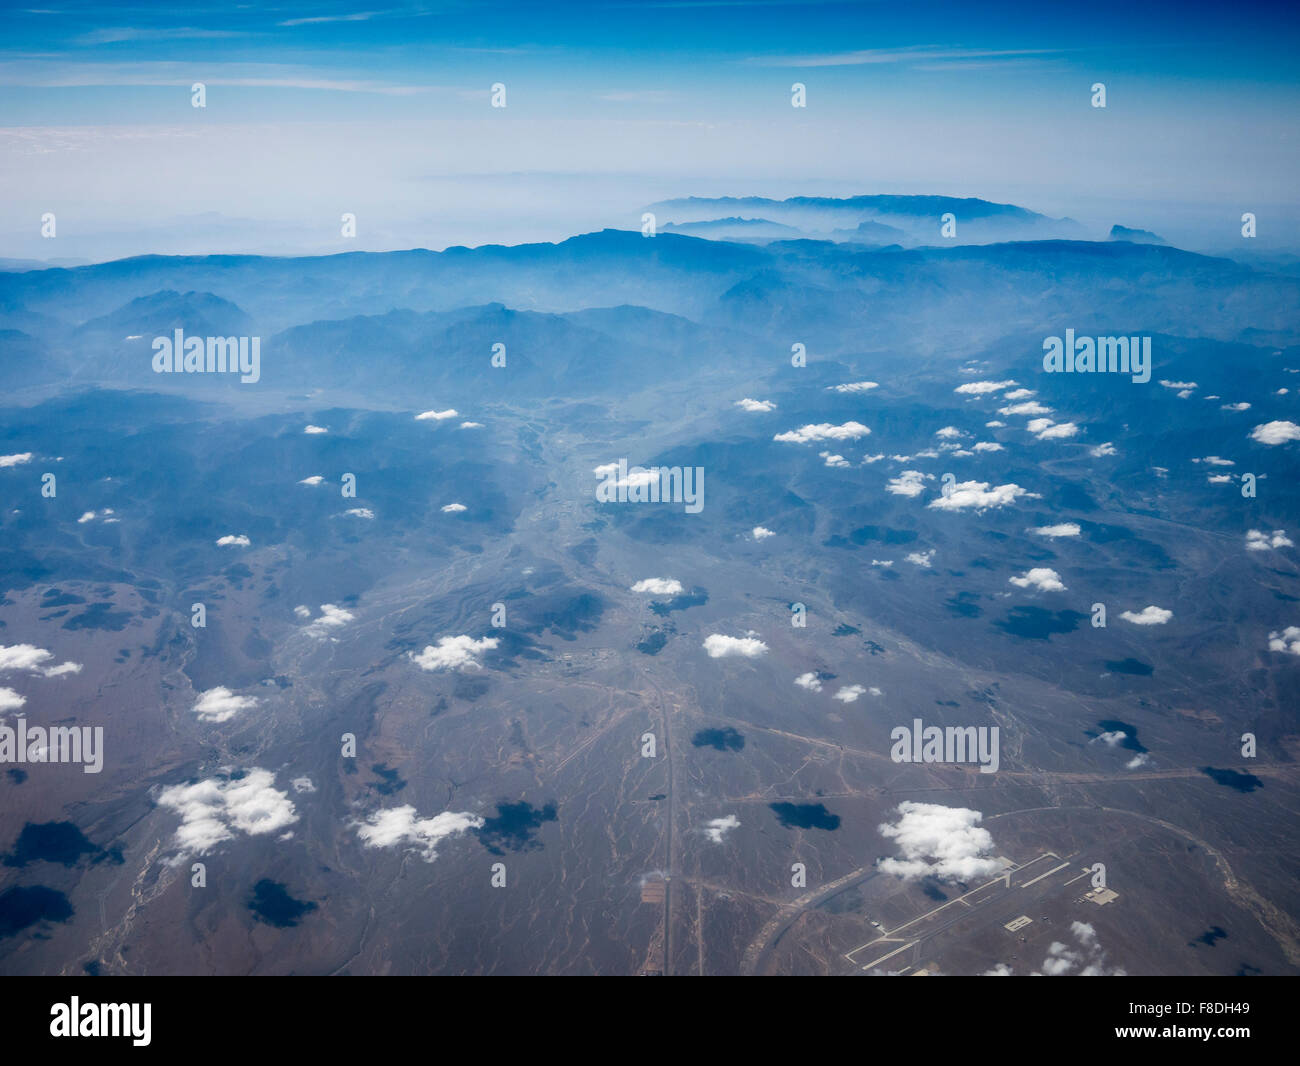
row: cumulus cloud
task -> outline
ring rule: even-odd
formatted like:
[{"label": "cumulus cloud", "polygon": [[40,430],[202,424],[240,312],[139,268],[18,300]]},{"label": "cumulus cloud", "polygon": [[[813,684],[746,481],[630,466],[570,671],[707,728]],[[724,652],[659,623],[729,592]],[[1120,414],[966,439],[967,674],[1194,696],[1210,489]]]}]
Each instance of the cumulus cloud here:
[{"label": "cumulus cloud", "polygon": [[294,615],[303,621],[311,617],[311,609],[304,605],[299,605],[294,608]]},{"label": "cumulus cloud", "polygon": [[1032,588],[1042,591],[1063,591],[1067,589],[1062,582],[1059,574],[1054,569],[1043,567],[1030,569],[1022,575],[1009,578],[1009,583],[1021,588]]},{"label": "cumulus cloud", "polygon": [[1004,399],[1013,401],[1028,399],[1036,395],[1036,390],[1024,388],[1019,388],[1004,394]]},{"label": "cumulus cloud", "polygon": [[239,832],[251,835],[262,835],[281,831],[298,820],[294,806],[287,793],[274,788],[274,773],[261,769],[252,769],[238,777],[217,778],[165,788],[158,795],[158,805],[180,813],[181,824],[173,839],[180,853],[175,862],[192,853],[202,855]]},{"label": "cumulus cloud", "polygon": [[1300,626],[1289,626],[1279,632],[1269,632],[1269,650],[1296,655],[1300,655]]},{"label": "cumulus cloud", "polygon": [[1075,949],[1059,941],[1054,941],[1050,944],[1044,961],[1036,975],[1045,976],[1060,976],[1069,974],[1077,968],[1079,976],[1126,976],[1124,969],[1109,967],[1093,926],[1075,919],[1069,927],[1078,945]]},{"label": "cumulus cloud", "polygon": [[304,776],[292,779],[291,784],[295,792],[302,794],[310,794],[316,792],[316,787],[309,777]]},{"label": "cumulus cloud", "polygon": [[1221,410],[1237,412],[1245,411],[1251,408],[1251,404],[1247,402],[1235,402],[1221,405]]},{"label": "cumulus cloud", "polygon": [[1070,522],[1056,524],[1028,529],[1030,533],[1050,538],[1075,537],[1081,535],[1081,528],[1079,524]]},{"label": "cumulus cloud", "polygon": [[725,835],[728,831],[737,827],[741,824],[735,815],[728,815],[724,817],[712,819],[704,825],[703,832],[708,839],[715,843],[722,843]]},{"label": "cumulus cloud", "polygon": [[971,382],[960,385],[954,389],[955,393],[969,395],[982,395],[1014,387],[1019,383],[1011,380],[998,382],[990,381]]},{"label": "cumulus cloud", "polygon": [[876,567],[892,567],[894,564],[894,560],[882,560],[873,558],[871,561],[871,566]]},{"label": "cumulus cloud", "polygon": [[935,548],[924,552],[914,552],[910,553],[905,557],[905,561],[924,568],[930,568],[932,559],[935,554]]},{"label": "cumulus cloud", "polygon": [[878,387],[878,383],[871,381],[860,381],[827,387],[829,391],[848,394],[866,392]]},{"label": "cumulus cloud", "polygon": [[1035,429],[1033,421],[1029,425],[1030,431],[1034,433],[1036,440],[1051,440],[1072,438],[1078,434],[1079,428],[1075,422],[1053,423]]},{"label": "cumulus cloud", "polygon": [[477,657],[486,651],[497,649],[499,638],[487,637],[476,640],[467,635],[441,637],[437,646],[428,645],[419,653],[408,653],[408,658],[423,670],[433,672],[457,670],[481,669],[481,663]]},{"label": "cumulus cloud", "polygon": [[920,495],[924,490],[924,480],[933,480],[933,476],[916,470],[904,470],[896,477],[889,480],[886,486],[886,491],[896,495],[908,497],[914,497]]},{"label": "cumulus cloud", "polygon": [[1149,764],[1151,760],[1149,753],[1144,752],[1136,755],[1125,764],[1125,769],[1136,769]]},{"label": "cumulus cloud", "polygon": [[1117,450],[1111,442],[1105,442],[1089,449],[1089,454],[1093,457],[1106,457],[1118,455]]},{"label": "cumulus cloud", "polygon": [[749,636],[737,638],[715,633],[708,636],[703,643],[703,647],[711,658],[738,656],[749,658],[759,657],[768,651],[767,645],[760,640]]},{"label": "cumulus cloud", "polygon": [[1004,450],[1004,446],[996,442],[978,442],[973,445],[973,452],[996,452]]},{"label": "cumulus cloud", "polygon": [[1166,624],[1173,616],[1173,611],[1150,605],[1137,612],[1125,611],[1120,614],[1120,618],[1136,625],[1148,626]]},{"label": "cumulus cloud", "polygon": [[807,690],[815,692],[820,692],[823,684],[815,672],[807,672],[796,677],[794,683],[798,686]]},{"label": "cumulus cloud", "polygon": [[1092,739],[1089,743],[1102,743],[1109,747],[1113,748],[1128,738],[1128,734],[1122,730],[1115,730],[1101,733]]},{"label": "cumulus cloud", "polygon": [[1216,475],[1207,475],[1207,482],[1211,484],[1227,484],[1232,482],[1232,477],[1227,474],[1220,474]]},{"label": "cumulus cloud", "polygon": [[467,506],[458,502],[453,502],[441,507],[441,513],[459,513],[467,511]]},{"label": "cumulus cloud", "polygon": [[441,421],[452,418],[457,417],[459,413],[454,409],[448,409],[441,411],[433,410],[425,411],[414,417],[418,421]]},{"label": "cumulus cloud", "polygon": [[304,434],[313,435],[327,434],[329,432],[327,428],[312,424],[308,424],[304,429]]},{"label": "cumulus cloud", "polygon": [[667,596],[681,594],[684,590],[683,585],[677,579],[659,578],[647,578],[637,582],[631,587],[631,591],[637,593],[648,593]]},{"label": "cumulus cloud", "polygon": [[753,528],[751,532],[752,538],[757,541],[771,537],[775,535],[774,531],[760,525]]},{"label": "cumulus cloud", "polygon": [[364,823],[357,824],[357,833],[364,846],[370,848],[402,847],[418,854],[428,863],[437,859],[437,847],[443,840],[483,826],[484,819],[469,812],[444,811],[430,818],[419,819],[415,807],[408,805],[372,813]]},{"label": "cumulus cloud", "polygon": [[322,484],[324,480],[323,476],[319,475],[312,475],[301,480],[297,483],[314,487]]},{"label": "cumulus cloud", "polygon": [[1295,546],[1293,541],[1289,538],[1284,530],[1275,530],[1270,534],[1265,531],[1252,529],[1246,533],[1246,549],[1253,551],[1261,551]]},{"label": "cumulus cloud", "polygon": [[849,703],[856,702],[860,696],[866,692],[865,686],[855,684],[853,685],[843,686],[836,691],[832,698],[845,703]]},{"label": "cumulus cloud", "polygon": [[1165,380],[1160,380],[1159,384],[1164,387],[1173,390],[1188,391],[1196,389],[1200,386],[1194,382],[1185,382]]},{"label": "cumulus cloud", "polygon": [[978,512],[1007,505],[1022,497],[1037,498],[1037,494],[1030,493],[1022,487],[1013,483],[992,487],[986,482],[969,481],[954,484],[949,493],[936,498],[929,503],[927,507],[950,511],[973,510]]},{"label": "cumulus cloud", "polygon": [[459,427],[461,430],[470,429],[483,428],[484,424],[476,421],[463,421]]},{"label": "cumulus cloud", "polygon": [[304,630],[312,636],[321,637],[329,636],[333,630],[338,629],[354,620],[354,615],[348,611],[333,604],[321,604],[320,609],[322,614]]},{"label": "cumulus cloud", "polygon": [[1272,421],[1255,426],[1250,435],[1253,440],[1263,444],[1273,446],[1291,441],[1300,440],[1300,425],[1290,421]]},{"label": "cumulus cloud", "polygon": [[0,455],[0,469],[13,467],[19,465],[25,464],[31,461],[33,457],[33,453],[29,452],[6,455]]},{"label": "cumulus cloud", "polygon": [[28,644],[19,644],[11,646],[0,646],[0,674],[12,672],[26,672],[39,674],[47,678],[51,678],[81,672],[82,664],[67,661],[56,666],[47,665],[54,657],[53,652]]},{"label": "cumulus cloud", "polygon": [[905,800],[897,806],[898,820],[895,824],[882,824],[877,828],[881,835],[894,840],[902,854],[902,859],[884,858],[877,864],[883,872],[908,880],[932,876],[944,881],[965,881],[998,873],[1003,865],[990,854],[994,846],[991,834],[979,826],[982,816],[980,811]]},{"label": "cumulus cloud", "polygon": [[953,440],[967,435],[955,426],[945,426],[934,432],[935,436],[945,440]]},{"label": "cumulus cloud", "polygon": [[252,544],[250,540],[246,535],[237,535],[229,534],[221,537],[215,542],[219,546],[248,547]]},{"label": "cumulus cloud", "polygon": [[998,413],[1004,417],[1013,416],[1039,416],[1051,413],[1053,409],[1035,401],[1027,401],[1005,407],[999,409]]},{"label": "cumulus cloud", "polygon": [[1192,462],[1198,464],[1205,464],[1215,466],[1231,466],[1236,465],[1234,461],[1212,455],[1201,458],[1194,458]]},{"label": "cumulus cloud", "polygon": [[994,967],[983,972],[982,976],[1012,976],[1012,971],[1009,965],[1005,963],[997,963]]},{"label": "cumulus cloud", "polygon": [[733,404],[748,412],[754,412],[758,413],[769,412],[775,409],[776,405],[773,401],[761,400],[757,400],[749,398],[743,398]]},{"label": "cumulus cloud", "polygon": [[825,466],[834,468],[839,467],[847,467],[851,465],[842,455],[837,454],[833,454],[828,451],[822,451],[818,455],[825,460]]},{"label": "cumulus cloud", "polygon": [[370,508],[358,507],[348,509],[342,514],[347,517],[353,517],[368,520],[374,520],[375,514]]},{"label": "cumulus cloud", "polygon": [[0,714],[19,709],[26,704],[26,697],[12,689],[7,687],[0,687]]},{"label": "cumulus cloud", "polygon": [[806,425],[796,430],[789,431],[775,435],[773,439],[778,442],[805,443],[827,440],[855,440],[870,434],[871,429],[855,421],[849,421],[839,425],[824,423]]},{"label": "cumulus cloud", "polygon": [[193,708],[195,715],[202,720],[217,723],[226,722],[240,712],[256,706],[258,701],[254,698],[235,695],[231,690],[223,686],[218,686],[200,694]]}]

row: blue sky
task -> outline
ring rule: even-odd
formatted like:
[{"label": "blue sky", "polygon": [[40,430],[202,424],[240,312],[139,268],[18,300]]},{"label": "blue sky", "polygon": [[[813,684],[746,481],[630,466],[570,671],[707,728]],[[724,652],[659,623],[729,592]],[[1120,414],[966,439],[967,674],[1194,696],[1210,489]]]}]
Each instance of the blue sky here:
[{"label": "blue sky", "polygon": [[[192,7],[49,2],[50,7],[7,5],[0,14],[0,177],[7,191],[0,228],[8,253],[49,256],[47,245],[31,246],[32,215],[61,208],[60,254],[104,255],[106,249],[329,249],[341,210],[359,214],[361,247],[548,239],[605,225],[631,226],[643,203],[668,195],[936,192],[1018,202],[1049,213],[1104,219],[1124,209],[1126,222],[1169,226],[1254,210],[1290,211],[1300,151],[1295,132],[1300,111],[1300,17],[1291,5],[1182,3],[781,3],[722,0],[539,4],[205,4]],[[491,109],[488,89],[497,81],[507,86],[507,108]],[[1089,106],[1094,81],[1107,84],[1107,109]],[[207,85],[207,108],[191,108],[189,85]],[[808,108],[790,107],[790,86],[807,85]]]}]

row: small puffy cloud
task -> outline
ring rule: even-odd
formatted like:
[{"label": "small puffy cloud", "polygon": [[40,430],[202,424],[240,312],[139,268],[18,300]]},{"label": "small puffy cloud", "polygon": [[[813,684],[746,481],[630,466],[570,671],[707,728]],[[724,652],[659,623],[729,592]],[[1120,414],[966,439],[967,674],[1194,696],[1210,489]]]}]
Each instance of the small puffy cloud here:
[{"label": "small puffy cloud", "polygon": [[863,465],[870,465],[885,459],[884,453],[879,454],[869,455],[864,455],[861,461]]},{"label": "small puffy cloud", "polygon": [[316,787],[309,777],[304,776],[296,778],[291,781],[291,785],[295,792],[302,794],[311,794],[317,791]]},{"label": "small puffy cloud", "polygon": [[1062,582],[1059,574],[1053,569],[1044,567],[1028,569],[1023,575],[1009,578],[1009,583],[1021,588],[1032,588],[1041,591],[1063,591],[1067,589]]},{"label": "small puffy cloud", "polygon": [[1236,462],[1213,455],[1212,455],[1193,459],[1192,462],[1198,464],[1205,464],[1213,466],[1234,466]]},{"label": "small puffy cloud", "polygon": [[1125,740],[1128,736],[1127,732],[1120,730],[1102,732],[1092,739],[1089,743],[1103,743],[1108,747],[1113,748]]},{"label": "small puffy cloud", "polygon": [[930,568],[932,559],[935,554],[935,548],[924,552],[914,552],[910,553],[905,557],[905,561],[924,568]]},{"label": "small puffy cloud", "polygon": [[1079,428],[1075,422],[1056,423],[1034,431],[1037,440],[1051,440],[1072,438],[1078,434]]},{"label": "small puffy cloud", "polygon": [[996,442],[978,442],[973,445],[973,451],[978,453],[983,452],[998,452],[1004,450],[1004,446]]},{"label": "small puffy cloud", "polygon": [[773,401],[761,400],[757,400],[749,398],[744,398],[735,402],[734,406],[737,406],[748,412],[760,413],[769,412],[775,409],[776,405]]},{"label": "small puffy cloud", "polygon": [[849,421],[839,425],[824,423],[806,425],[796,430],[789,431],[775,435],[773,439],[778,442],[803,443],[827,440],[841,441],[846,440],[855,440],[870,434],[871,429],[855,421]]},{"label": "small puffy cloud", "polygon": [[1125,970],[1118,968],[1109,968],[1105,954],[1098,941],[1095,929],[1092,925],[1076,920],[1069,927],[1078,945],[1074,950],[1058,940],[1049,945],[1045,959],[1035,976],[1060,976],[1069,974],[1078,967],[1077,976],[1125,976]]},{"label": "small puffy cloud", "polygon": [[458,502],[452,502],[440,508],[442,513],[459,513],[467,511],[466,505]]},{"label": "small puffy cloud", "polygon": [[1265,531],[1251,529],[1246,533],[1246,549],[1253,551],[1261,551],[1295,546],[1293,541],[1289,538],[1284,530],[1275,530],[1270,534]]},{"label": "small puffy cloud", "polygon": [[1009,965],[1005,963],[997,963],[994,967],[983,972],[980,976],[1013,976],[1012,971]]},{"label": "small puffy cloud", "polygon": [[19,709],[26,704],[26,697],[12,689],[7,687],[0,687],[0,714]]},{"label": "small puffy cloud", "polygon": [[1081,535],[1081,528],[1079,524],[1071,522],[1061,523],[1028,529],[1030,533],[1050,538],[1077,537]]},{"label": "small puffy cloud", "polygon": [[1235,402],[1221,405],[1221,409],[1226,411],[1239,412],[1251,409],[1251,404],[1247,402]]},{"label": "small puffy cloud", "polygon": [[971,382],[960,385],[953,390],[957,393],[967,395],[982,395],[1014,387],[1019,383],[1011,380],[998,382],[990,381]]},{"label": "small puffy cloud", "polygon": [[358,507],[348,509],[342,513],[344,516],[358,518],[366,520],[374,520],[375,514],[370,508]]},{"label": "small puffy cloud", "polygon": [[1300,655],[1300,626],[1289,626],[1280,631],[1269,633],[1269,650],[1272,651]]},{"label": "small puffy cloud", "polygon": [[986,421],[985,426],[988,428],[1005,428],[1006,424],[999,420]]},{"label": "small puffy cloud", "polygon": [[408,805],[376,812],[357,827],[358,837],[366,848],[402,847],[418,854],[428,863],[437,859],[437,847],[443,840],[483,826],[485,819],[469,812],[444,811],[430,818],[421,819],[413,806]]},{"label": "small puffy cloud", "polygon": [[92,510],[83,513],[77,520],[78,524],[84,524],[93,521],[95,517],[95,512]]},{"label": "small puffy cloud", "polygon": [[414,417],[418,421],[441,421],[452,418],[457,417],[459,413],[454,409],[448,409],[441,411],[433,410],[425,411]]},{"label": "small puffy cloud", "polygon": [[295,616],[302,620],[310,619],[311,615],[310,608],[304,605],[299,605],[294,608]]},{"label": "small puffy cloud", "polygon": [[1105,442],[1089,449],[1089,454],[1093,457],[1108,457],[1117,455],[1117,451],[1112,442]]},{"label": "small puffy cloud", "polygon": [[892,567],[894,564],[894,560],[882,560],[873,558],[870,563],[874,567]]},{"label": "small puffy cloud", "polygon": [[437,646],[428,645],[419,653],[408,653],[408,658],[423,670],[434,672],[454,670],[482,669],[477,657],[486,651],[497,649],[499,638],[487,637],[476,640],[467,635],[441,637]]},{"label": "small puffy cloud", "polygon": [[1233,480],[1230,474],[1213,474],[1207,476],[1207,482],[1211,484],[1229,484]]},{"label": "small puffy cloud", "polygon": [[228,534],[219,538],[216,542],[218,546],[241,547],[249,547],[251,543],[250,539],[245,535],[240,535]]},{"label": "small puffy cloud", "polygon": [[483,428],[484,424],[476,421],[463,421],[458,428],[463,430],[468,429],[472,429]]},{"label": "small puffy cloud", "polygon": [[862,381],[858,382],[848,383],[828,387],[828,391],[833,391],[844,394],[849,394],[866,392],[874,389],[878,387],[878,383],[871,381]]},{"label": "small puffy cloud", "polygon": [[1194,382],[1185,382],[1165,380],[1160,380],[1159,384],[1164,387],[1172,390],[1187,391],[1196,389],[1200,386]]},{"label": "small puffy cloud", "polygon": [[1125,611],[1120,614],[1120,618],[1133,624],[1145,626],[1160,625],[1166,624],[1173,616],[1173,611],[1150,605],[1137,612]]},{"label": "small puffy cloud", "polygon": [[80,672],[82,668],[81,664],[68,661],[56,666],[44,665],[54,658],[53,652],[28,644],[19,644],[11,646],[0,646],[0,674],[12,672],[26,672],[39,674],[47,678],[51,678]]},{"label": "small puffy cloud", "polygon": [[866,692],[865,686],[855,684],[853,685],[843,686],[834,693],[833,699],[846,703],[856,702],[860,696]]},{"label": "small puffy cloud", "polygon": [[935,436],[945,440],[953,440],[967,435],[955,426],[945,426],[934,432]]},{"label": "small puffy cloud", "polygon": [[31,461],[33,457],[33,453],[29,452],[6,455],[0,455],[0,469],[13,467],[19,465],[25,464]]},{"label": "small puffy cloud", "polygon": [[1020,388],[1005,393],[1003,399],[1013,401],[1026,400],[1036,395],[1036,391],[1025,388]]},{"label": "small puffy cloud", "polygon": [[735,815],[726,815],[728,816],[713,819],[705,823],[702,830],[707,838],[714,843],[722,843],[727,832],[737,827],[741,824]]},{"label": "small puffy cloud", "polygon": [[755,541],[759,541],[771,537],[775,535],[774,531],[760,525],[753,528],[751,532],[751,536]]},{"label": "small puffy cloud", "polygon": [[1150,764],[1151,760],[1149,753],[1144,752],[1136,755],[1125,764],[1125,768],[1132,770]]},{"label": "small puffy cloud", "polygon": [[736,638],[716,633],[708,636],[703,643],[703,647],[711,658],[738,656],[749,658],[759,657],[768,651],[767,645],[760,640],[753,637]]},{"label": "small puffy cloud", "polygon": [[822,451],[818,455],[825,460],[824,466],[835,468],[849,467],[851,464],[841,455],[837,454],[833,454],[828,451]]},{"label": "small puffy cloud", "polygon": [[314,487],[322,484],[324,480],[323,476],[319,475],[314,475],[301,479],[298,483],[300,484]]},{"label": "small puffy cloud", "polygon": [[1274,446],[1291,441],[1300,440],[1300,425],[1290,421],[1273,421],[1255,426],[1249,437],[1259,443]]},{"label": "small puffy cloud", "polygon": [[948,494],[936,498],[928,503],[929,508],[954,511],[973,510],[980,512],[990,508],[999,508],[1012,503],[1021,497],[1038,498],[1035,494],[1013,483],[992,487],[986,482],[969,481],[954,484]]},{"label": "small puffy cloud", "polygon": [[897,477],[890,479],[886,485],[886,491],[896,495],[907,497],[916,497],[924,491],[924,480],[933,480],[933,476],[916,470],[904,470]]},{"label": "small puffy cloud", "polygon": [[180,814],[182,823],[173,838],[182,858],[191,853],[202,855],[239,832],[251,835],[263,835],[284,830],[299,819],[287,793],[274,788],[274,773],[261,769],[253,769],[237,778],[216,778],[164,788],[158,795],[157,804]]},{"label": "small puffy cloud", "polygon": [[894,840],[902,854],[902,859],[886,858],[877,863],[881,871],[907,880],[934,877],[942,881],[965,881],[994,874],[1002,869],[1001,863],[990,854],[994,845],[990,833],[979,826],[982,816],[980,811],[905,800],[897,806],[898,819],[895,824],[882,824],[877,828],[881,835]]},{"label": "small puffy cloud", "polygon": [[1004,417],[1015,416],[1039,416],[1051,413],[1052,409],[1036,401],[1027,401],[1005,407],[999,409],[998,413]]},{"label": "small puffy cloud", "polygon": [[308,634],[319,637],[328,636],[334,631],[354,620],[354,615],[346,610],[333,604],[322,604],[320,616],[305,629]]},{"label": "small puffy cloud", "polygon": [[822,688],[822,683],[817,674],[813,672],[807,672],[795,678],[794,683],[798,686],[812,692],[820,692]]},{"label": "small puffy cloud", "polygon": [[308,424],[303,431],[305,435],[317,435],[326,434],[330,431],[326,428],[312,424]]},{"label": "small puffy cloud", "polygon": [[637,582],[631,587],[631,591],[637,593],[648,593],[665,596],[678,595],[684,591],[683,585],[677,579],[657,578],[647,578]]},{"label": "small puffy cloud", "polygon": [[200,720],[218,723],[226,722],[240,712],[256,706],[258,701],[254,698],[235,695],[231,690],[223,686],[218,686],[200,694],[193,708],[193,712]]}]

